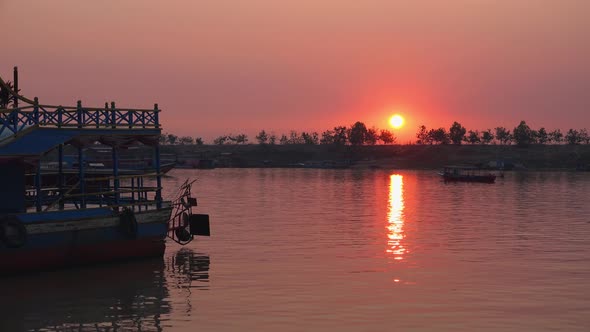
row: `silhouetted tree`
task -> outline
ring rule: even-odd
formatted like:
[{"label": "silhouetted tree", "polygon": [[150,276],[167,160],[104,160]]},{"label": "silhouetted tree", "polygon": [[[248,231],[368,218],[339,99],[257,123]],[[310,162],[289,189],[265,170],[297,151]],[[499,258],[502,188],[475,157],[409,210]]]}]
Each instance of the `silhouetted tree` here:
[{"label": "silhouetted tree", "polygon": [[304,144],[311,145],[315,145],[319,144],[319,138],[317,133],[315,132],[310,133],[304,132],[302,132],[301,137],[303,141]]},{"label": "silhouetted tree", "polygon": [[471,144],[477,144],[481,142],[480,135],[479,131],[477,130],[474,131],[470,129],[467,135],[467,142],[469,142]]},{"label": "silhouetted tree", "polygon": [[518,126],[514,128],[513,133],[514,140],[517,145],[522,147],[526,147],[527,146],[533,142],[533,135],[531,130],[524,120],[523,119]]},{"label": "silhouetted tree", "polygon": [[539,144],[546,144],[549,140],[549,136],[544,127],[541,127],[536,133],[536,142]]},{"label": "silhouetted tree", "polygon": [[226,143],[229,144],[235,144],[237,140],[237,138],[232,134],[230,134],[225,136],[226,138]]},{"label": "silhouetted tree", "polygon": [[450,141],[448,133],[447,133],[445,128],[442,127],[435,130],[433,128],[430,132],[429,130],[429,135],[432,140],[433,141],[439,144],[448,144]]},{"label": "silhouetted tree", "polygon": [[320,140],[320,144],[333,144],[334,142],[334,131],[332,130],[327,130],[322,133],[322,137]]},{"label": "silhouetted tree", "polygon": [[281,145],[285,145],[288,144],[289,140],[285,134],[282,134],[280,139],[279,141]]},{"label": "silhouetted tree", "polygon": [[195,144],[198,145],[203,145],[204,143],[202,138],[200,137],[196,137],[195,140]]},{"label": "silhouetted tree", "polygon": [[383,143],[387,145],[390,144],[394,143],[396,140],[396,138],[392,132],[384,129],[380,131],[379,138]]},{"label": "silhouetted tree", "polygon": [[503,145],[508,144],[512,141],[512,136],[510,132],[510,131],[503,127],[496,127],[495,130],[495,137],[498,142]]},{"label": "silhouetted tree", "polygon": [[168,143],[171,145],[177,144],[176,143],[178,139],[178,136],[177,136],[173,134],[168,134],[167,137]]},{"label": "silhouetted tree", "polygon": [[345,145],[347,141],[347,128],[344,126],[338,126],[334,128],[334,138],[333,143],[336,144],[341,145]]},{"label": "silhouetted tree", "polygon": [[465,136],[466,130],[462,125],[455,121],[450,128],[449,133],[449,137],[453,144],[460,145]]},{"label": "silhouetted tree", "polygon": [[297,131],[293,130],[291,130],[289,134],[288,144],[303,144],[304,142],[303,138],[300,135]]},{"label": "silhouetted tree", "polygon": [[365,141],[367,132],[367,129],[364,123],[358,121],[352,125],[349,132],[348,139],[349,137],[349,142],[353,145],[363,145]]},{"label": "silhouetted tree", "polygon": [[225,144],[228,139],[228,137],[226,136],[220,136],[216,138],[215,138],[213,142],[216,145],[221,145]]},{"label": "silhouetted tree", "polygon": [[584,128],[579,131],[580,139],[580,140],[586,144],[590,144],[590,136],[586,128]]},{"label": "silhouetted tree", "polygon": [[261,130],[258,134],[259,135],[255,136],[256,139],[260,145],[262,145],[267,144],[268,140],[268,135],[265,130]]},{"label": "silhouetted tree", "polygon": [[416,135],[417,139],[416,143],[419,144],[427,144],[428,140],[428,131],[426,127],[427,126],[421,125],[418,129],[418,131]]},{"label": "silhouetted tree", "polygon": [[549,133],[549,137],[550,141],[557,144],[561,144],[561,143],[563,140],[563,135],[560,130],[561,129],[555,129],[555,130]]},{"label": "silhouetted tree", "polygon": [[569,129],[565,136],[565,139],[568,144],[572,145],[576,145],[581,143],[582,141],[580,134],[577,130],[573,129]]},{"label": "silhouetted tree", "polygon": [[538,142],[539,135],[538,131],[531,128],[531,137],[530,144],[537,144]]},{"label": "silhouetted tree", "polygon": [[275,145],[276,143],[277,138],[275,134],[273,132],[269,137],[269,144],[271,145]]},{"label": "silhouetted tree", "polygon": [[248,141],[247,135],[245,134],[237,134],[234,139],[237,144],[246,144]]},{"label": "silhouetted tree", "polygon": [[183,136],[179,138],[179,144],[184,145],[189,145],[193,144],[193,138],[189,136]]},{"label": "silhouetted tree", "polygon": [[492,133],[491,129],[487,129],[487,130],[482,131],[481,136],[481,142],[484,144],[489,144],[493,141],[494,137],[494,136]]},{"label": "silhouetted tree", "polygon": [[427,143],[431,145],[435,143],[436,142],[434,138],[435,136],[435,129],[430,129],[428,132],[426,140]]},{"label": "silhouetted tree", "polygon": [[375,145],[379,139],[378,129],[374,127],[367,129],[366,135],[365,138],[365,143],[369,145]]}]

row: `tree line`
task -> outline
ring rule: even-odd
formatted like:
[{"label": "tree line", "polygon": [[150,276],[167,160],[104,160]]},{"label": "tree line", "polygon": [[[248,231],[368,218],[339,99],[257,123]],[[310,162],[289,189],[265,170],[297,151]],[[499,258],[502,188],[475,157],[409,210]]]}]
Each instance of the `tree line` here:
[{"label": "tree line", "polygon": [[477,130],[468,130],[455,120],[448,131],[442,127],[435,129],[428,129],[423,125],[420,126],[416,134],[417,144],[454,144],[459,145],[463,143],[474,144],[494,144],[509,145],[514,143],[519,146],[527,146],[533,144],[569,144],[573,145],[580,144],[590,144],[590,136],[586,128],[578,130],[574,129],[569,129],[564,135],[559,128],[549,132],[543,127],[536,130],[529,127],[523,119],[512,131],[503,127],[498,127],[481,131]]},{"label": "tree line", "polygon": [[[350,145],[359,145],[394,144],[397,139],[391,131],[374,127],[369,128],[362,122],[358,121],[350,126],[337,126],[332,129],[326,130],[320,134],[317,132],[300,132],[292,130],[287,134],[278,135],[273,132],[268,132],[263,129],[255,136],[256,143],[262,145],[274,145],[278,144],[283,145],[298,144],[317,145],[321,144]],[[171,145],[186,145],[195,144],[200,145],[204,144],[203,140],[199,137],[193,138],[189,136],[179,137],[175,135],[166,133],[160,136],[160,143]],[[230,134],[219,136],[213,140],[213,144],[217,145],[236,144],[248,144],[250,138],[245,134]]]},{"label": "tree line", "polygon": [[[444,127],[428,129],[424,124],[418,127],[415,143],[420,145],[443,144],[480,144],[484,145],[491,144],[527,146],[533,144],[590,144],[590,135],[587,129],[570,129],[563,134],[560,129],[549,131],[542,127],[536,130],[529,127],[523,119],[512,131],[504,127],[497,127],[493,129],[480,130],[468,130],[455,120],[448,130]],[[326,130],[321,133],[315,132],[300,132],[292,130],[287,134],[278,135],[273,132],[262,130],[254,137],[256,143],[262,145],[288,145],[293,144],[322,145],[332,144],[339,145],[372,145],[381,144],[388,145],[396,143],[397,137],[391,131],[374,127],[369,128],[362,122],[358,121],[350,126],[339,126]],[[160,143],[168,145],[204,145],[202,137],[178,136],[173,134],[165,133],[160,136]],[[213,141],[213,145],[242,144],[249,144],[249,137],[245,134],[228,134],[216,137]]]}]

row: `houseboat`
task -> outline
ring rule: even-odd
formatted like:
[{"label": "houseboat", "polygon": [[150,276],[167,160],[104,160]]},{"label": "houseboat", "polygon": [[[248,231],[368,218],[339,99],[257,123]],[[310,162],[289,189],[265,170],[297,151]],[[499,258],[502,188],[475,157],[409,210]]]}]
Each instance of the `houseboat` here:
[{"label": "houseboat", "polygon": [[445,166],[438,174],[442,177],[445,182],[471,182],[490,183],[494,183],[497,176],[493,174],[486,170],[475,167],[469,166]]},{"label": "houseboat", "polygon": [[[160,157],[159,138],[162,130],[159,119],[160,111],[156,103],[153,109],[118,109],[114,102],[101,108],[84,107],[79,100],[75,107],[44,105],[36,98],[29,100],[18,93],[18,77],[16,67],[14,84],[9,84],[0,78],[0,179],[3,189],[0,193],[0,275],[77,265],[164,255],[166,237],[181,244],[189,243],[197,235],[209,236],[209,217],[205,214],[192,214],[197,202],[191,194],[192,181],[187,180],[172,200],[164,200],[162,196],[162,168]],[[121,172],[119,160],[121,151],[135,145],[142,145],[153,149],[152,171]],[[84,153],[97,142],[110,148],[112,161],[110,170],[97,176],[89,176]],[[74,148],[77,152],[78,166],[74,171],[64,168],[64,147]],[[50,171],[43,167],[44,159],[49,153],[57,156],[57,168]],[[48,172],[55,173],[50,177],[43,176]]]}]

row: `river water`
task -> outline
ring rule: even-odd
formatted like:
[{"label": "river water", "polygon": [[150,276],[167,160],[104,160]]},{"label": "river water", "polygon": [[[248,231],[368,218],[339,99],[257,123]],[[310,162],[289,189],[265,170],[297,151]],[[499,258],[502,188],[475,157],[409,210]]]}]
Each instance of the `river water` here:
[{"label": "river water", "polygon": [[543,172],[509,173],[494,184],[443,183],[433,171],[289,169],[216,169],[212,170],[173,170],[164,180],[167,197],[187,178],[198,178],[194,191],[199,200],[198,212],[211,214],[211,238],[199,238],[184,248],[169,241],[165,258],[52,272],[10,280],[11,284],[2,286],[0,331],[24,330],[45,331],[549,331],[590,331],[590,173]]}]

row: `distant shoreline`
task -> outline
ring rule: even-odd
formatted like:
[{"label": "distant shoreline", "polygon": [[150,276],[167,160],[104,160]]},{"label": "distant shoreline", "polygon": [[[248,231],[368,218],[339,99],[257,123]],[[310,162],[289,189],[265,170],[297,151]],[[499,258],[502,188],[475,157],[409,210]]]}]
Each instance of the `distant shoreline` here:
[{"label": "distant shoreline", "polygon": [[590,168],[590,145],[534,145],[524,148],[510,145],[401,145],[349,146],[325,145],[255,145],[161,145],[161,151],[169,159],[175,159],[179,167],[192,168],[201,160],[213,163],[215,167],[249,168],[268,167],[354,168],[428,169],[437,169],[447,165],[473,165],[488,168],[497,168],[505,165],[505,169],[524,170],[574,170],[582,168]]}]

